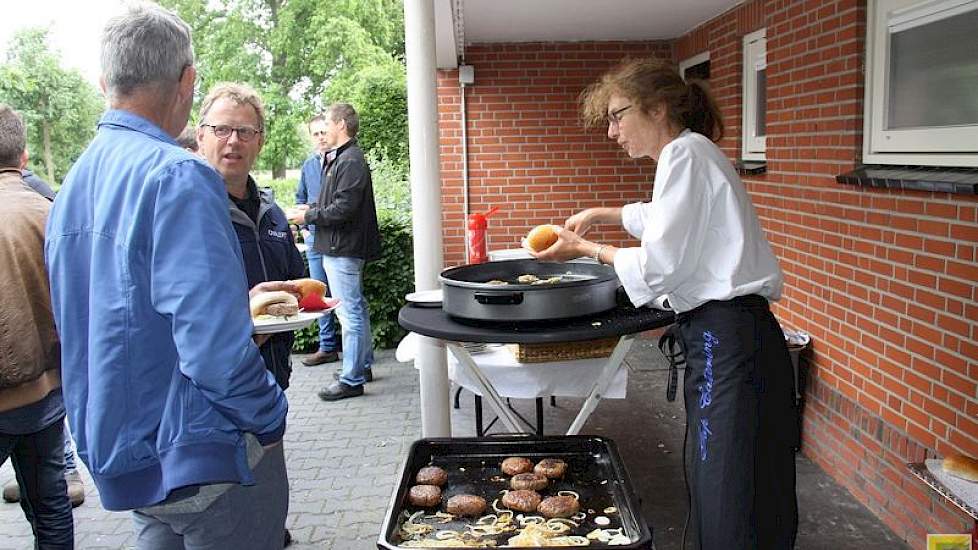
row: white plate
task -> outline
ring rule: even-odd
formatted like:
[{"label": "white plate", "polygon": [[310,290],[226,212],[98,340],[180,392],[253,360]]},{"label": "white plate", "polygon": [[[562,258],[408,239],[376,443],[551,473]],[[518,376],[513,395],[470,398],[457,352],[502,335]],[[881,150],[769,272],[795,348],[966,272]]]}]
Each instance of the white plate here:
[{"label": "white plate", "polygon": [[440,288],[435,290],[431,290],[419,291],[408,294],[404,297],[407,301],[419,306],[426,307],[440,307],[443,299],[443,292]]},{"label": "white plate", "polygon": [[322,310],[313,312],[301,311],[296,315],[287,317],[275,317],[270,319],[256,320],[253,321],[255,329],[253,334],[269,334],[292,331],[304,328],[324,315],[328,310]]}]

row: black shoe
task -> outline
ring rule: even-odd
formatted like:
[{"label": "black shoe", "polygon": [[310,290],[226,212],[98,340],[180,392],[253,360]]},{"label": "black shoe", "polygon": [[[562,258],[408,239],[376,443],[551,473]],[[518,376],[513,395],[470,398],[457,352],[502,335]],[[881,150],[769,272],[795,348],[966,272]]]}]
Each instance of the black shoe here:
[{"label": "black shoe", "polygon": [[322,389],[318,392],[318,396],[325,401],[334,401],[347,398],[360,396],[364,394],[364,390],[362,385],[358,386],[351,386],[339,381],[337,381],[332,384]]},{"label": "black shoe", "polygon": [[[364,374],[365,382],[372,382],[373,378],[372,369],[365,369]],[[334,380],[339,380],[342,375],[342,368],[333,373]]]},{"label": "black shoe", "polygon": [[339,354],[335,351],[330,351],[328,352],[320,350],[301,361],[304,366],[313,366],[339,361]]},{"label": "black shoe", "polygon": [[288,547],[292,544],[293,540],[291,535],[288,529],[285,529],[284,534],[284,541],[283,548]]}]

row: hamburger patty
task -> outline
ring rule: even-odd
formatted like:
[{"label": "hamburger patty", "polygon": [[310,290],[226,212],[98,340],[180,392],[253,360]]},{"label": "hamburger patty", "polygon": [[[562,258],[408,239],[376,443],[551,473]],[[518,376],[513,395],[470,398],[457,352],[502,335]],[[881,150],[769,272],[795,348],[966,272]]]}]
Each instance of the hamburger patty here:
[{"label": "hamburger patty", "polygon": [[572,496],[552,496],[545,499],[538,505],[537,510],[539,513],[548,518],[568,518],[577,513],[580,509],[578,500]]},{"label": "hamburger patty", "polygon": [[506,475],[513,476],[519,474],[531,472],[533,469],[533,463],[529,459],[522,457],[509,457],[504,459],[501,465],[501,469]]},{"label": "hamburger patty", "polygon": [[446,511],[452,515],[470,517],[478,517],[484,512],[487,506],[485,499],[477,496],[465,494],[459,494],[448,499],[446,506]]},{"label": "hamburger patty", "polygon": [[507,508],[522,512],[535,512],[541,501],[541,497],[537,492],[530,490],[515,490],[513,491],[507,491],[502,498],[502,504]]},{"label": "hamburger patty", "polygon": [[539,474],[551,479],[560,478],[566,473],[567,465],[563,460],[557,459],[547,458],[540,461],[533,469],[534,473]]},{"label": "hamburger patty", "polygon": [[446,483],[448,478],[447,473],[444,469],[436,466],[429,466],[420,469],[416,476],[416,483],[429,485],[442,486]]},{"label": "hamburger patty", "polygon": [[535,473],[523,473],[513,476],[510,483],[512,489],[517,490],[531,490],[538,491],[544,489],[548,484],[548,479],[543,475]]},{"label": "hamburger patty", "polygon": [[409,489],[408,499],[411,504],[418,507],[428,508],[436,506],[441,502],[441,490],[439,486],[422,484],[413,486]]}]

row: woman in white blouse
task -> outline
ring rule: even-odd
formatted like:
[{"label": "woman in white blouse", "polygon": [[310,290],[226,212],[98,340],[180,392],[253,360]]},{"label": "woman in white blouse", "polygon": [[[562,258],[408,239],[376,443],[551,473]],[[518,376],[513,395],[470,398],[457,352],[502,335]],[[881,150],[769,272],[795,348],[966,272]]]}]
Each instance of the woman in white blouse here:
[{"label": "woman in white blouse", "polygon": [[[799,437],[790,361],[780,326],[769,310],[768,301],[779,299],[783,281],[779,265],[764,235],[746,190],[730,161],[714,143],[724,132],[718,107],[701,82],[685,83],[673,68],[662,61],[647,59],[623,62],[585,90],[581,97],[585,121],[592,125],[608,123],[608,134],[633,158],[650,158],[657,162],[652,201],[615,208],[590,208],[568,218],[555,245],[536,255],[540,260],[563,261],[586,255],[614,267],[631,302],[637,307],[666,304],[677,313],[677,325],[687,362],[684,384],[688,447],[687,460],[694,532],[701,549],[793,549],[797,526],[794,453]],[[596,224],[619,224],[642,244],[624,249],[582,238]]]}]

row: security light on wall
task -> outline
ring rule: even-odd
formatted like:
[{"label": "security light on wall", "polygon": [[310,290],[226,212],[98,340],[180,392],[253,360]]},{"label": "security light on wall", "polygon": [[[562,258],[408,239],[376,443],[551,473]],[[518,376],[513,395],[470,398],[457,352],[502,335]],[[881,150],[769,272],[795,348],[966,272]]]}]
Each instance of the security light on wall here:
[{"label": "security light on wall", "polygon": [[474,66],[470,65],[460,65],[458,74],[459,78],[459,83],[463,86],[470,85],[474,83]]}]

